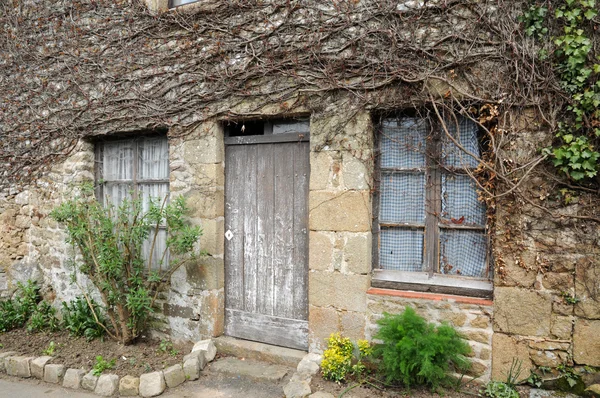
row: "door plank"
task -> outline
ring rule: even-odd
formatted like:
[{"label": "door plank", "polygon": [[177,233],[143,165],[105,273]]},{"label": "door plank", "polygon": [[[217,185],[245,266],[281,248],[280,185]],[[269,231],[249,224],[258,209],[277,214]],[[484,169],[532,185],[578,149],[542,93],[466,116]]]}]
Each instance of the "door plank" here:
[{"label": "door plank", "polygon": [[243,266],[244,286],[244,309],[249,312],[256,312],[257,284],[257,249],[256,245],[257,229],[257,170],[258,150],[257,145],[250,145],[245,148],[246,156],[246,161],[241,170],[243,171],[243,182],[244,190],[243,195],[244,217],[244,242],[243,246],[244,256]]},{"label": "door plank", "polygon": [[294,158],[293,211],[293,280],[292,284],[293,288],[293,318],[297,319],[308,320],[308,295],[307,288],[308,266],[308,210],[307,206],[308,202],[309,148],[309,143],[295,143],[294,146]]},{"label": "door plank", "polygon": [[274,306],[274,315],[292,319],[294,314],[293,291],[293,213],[294,209],[293,200],[294,169],[293,148],[294,143],[281,143],[275,147],[275,197],[274,220],[274,281],[275,285]]},{"label": "door plank", "polygon": [[273,315],[274,285],[273,262],[273,221],[274,199],[274,161],[273,156],[274,144],[258,145],[257,182],[257,277],[256,313],[268,315]]},{"label": "door plank", "polygon": [[226,273],[225,277],[226,303],[227,308],[239,309],[243,309],[243,245],[243,235],[244,231],[243,218],[244,207],[241,201],[243,197],[243,185],[239,183],[239,178],[237,175],[242,168],[245,161],[245,147],[239,146],[226,147],[226,160],[225,171],[226,175],[225,188],[225,231],[230,231],[234,234],[231,240],[225,240],[225,253]]},{"label": "door plank", "polygon": [[227,335],[235,336],[240,338],[298,349],[304,350],[308,350],[308,322],[303,320],[290,319],[240,311],[238,310],[226,309],[226,319],[228,319],[225,331]]}]

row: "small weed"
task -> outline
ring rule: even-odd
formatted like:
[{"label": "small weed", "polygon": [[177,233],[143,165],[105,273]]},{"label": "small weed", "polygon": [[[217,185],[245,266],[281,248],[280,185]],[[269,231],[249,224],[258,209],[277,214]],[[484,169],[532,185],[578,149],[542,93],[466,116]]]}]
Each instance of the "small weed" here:
[{"label": "small weed", "polygon": [[513,387],[506,383],[501,381],[494,381],[488,383],[483,393],[486,397],[493,398],[520,398],[519,394]]},{"label": "small weed", "polygon": [[104,371],[109,369],[113,369],[116,363],[116,360],[114,359],[107,361],[101,356],[97,356],[96,358],[96,362],[93,367],[92,372],[94,376],[100,376]]},{"label": "small weed", "polygon": [[577,304],[582,300],[574,295],[573,295],[568,292],[562,292],[561,295],[566,304],[575,305]]},{"label": "small weed", "polygon": [[57,346],[56,345],[52,340],[47,347],[43,350],[43,355],[52,356],[56,351]]},{"label": "small weed", "polygon": [[146,373],[148,373],[152,371],[152,367],[147,363],[144,363],[144,369]]},{"label": "small weed", "polygon": [[170,355],[174,357],[178,355],[179,351],[174,349],[171,341],[162,339],[160,343],[159,348],[160,351],[164,353],[168,353]]}]

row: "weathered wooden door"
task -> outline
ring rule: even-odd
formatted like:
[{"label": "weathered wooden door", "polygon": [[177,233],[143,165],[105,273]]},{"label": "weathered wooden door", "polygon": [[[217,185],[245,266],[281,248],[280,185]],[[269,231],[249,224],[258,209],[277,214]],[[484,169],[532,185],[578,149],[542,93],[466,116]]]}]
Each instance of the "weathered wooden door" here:
[{"label": "weathered wooden door", "polygon": [[308,343],[307,257],[308,221],[309,143],[298,139],[304,135],[296,135],[294,142],[272,142],[281,139],[290,141],[290,134],[282,134],[281,138],[273,136],[259,136],[257,140],[241,137],[229,138],[226,147],[225,235],[226,295],[225,333],[230,336],[300,349],[307,349]]}]

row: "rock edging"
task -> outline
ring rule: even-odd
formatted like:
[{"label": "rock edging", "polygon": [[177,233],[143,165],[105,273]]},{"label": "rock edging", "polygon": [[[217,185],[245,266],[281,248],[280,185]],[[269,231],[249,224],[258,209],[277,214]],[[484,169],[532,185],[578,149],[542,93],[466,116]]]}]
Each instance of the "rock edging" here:
[{"label": "rock edging", "polygon": [[183,362],[163,370],[143,374],[139,377],[127,375],[121,378],[114,374],[93,375],[92,371],[87,372],[83,369],[67,368],[62,364],[48,364],[53,357],[47,356],[35,357],[18,355],[15,351],[0,352],[0,371],[12,376],[24,378],[34,377],[49,383],[60,384],[66,388],[87,390],[101,396],[131,396],[152,397],[160,395],[168,388],[173,388],[179,386],[187,380],[196,380],[208,362],[214,361],[217,351],[216,347],[212,339],[207,339],[196,342],[189,354],[185,356]]}]

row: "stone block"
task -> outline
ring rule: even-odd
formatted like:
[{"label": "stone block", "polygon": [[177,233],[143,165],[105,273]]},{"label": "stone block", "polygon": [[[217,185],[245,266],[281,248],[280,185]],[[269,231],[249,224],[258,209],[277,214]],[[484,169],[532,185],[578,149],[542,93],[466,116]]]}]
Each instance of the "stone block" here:
[{"label": "stone block", "polygon": [[363,158],[368,160],[359,159],[349,152],[343,152],[342,170],[343,182],[346,189],[353,190],[369,190],[371,187],[371,175],[369,171],[372,167],[372,162],[370,159],[370,154],[363,154]]},{"label": "stone block", "polygon": [[570,291],[573,289],[574,285],[573,277],[571,273],[562,273],[548,272],[543,275],[542,284],[545,289],[553,290],[561,292],[566,291]]},{"label": "stone block", "polygon": [[81,388],[82,380],[86,373],[84,369],[77,369],[71,368],[66,370],[63,380],[63,387],[73,389],[77,389]]},{"label": "stone block", "polygon": [[221,217],[217,219],[202,219],[197,224],[201,226],[203,233],[200,239],[200,245],[201,249],[206,250],[209,254],[214,256],[224,254],[224,221]]},{"label": "stone block", "polygon": [[26,378],[31,377],[30,367],[30,363],[33,359],[32,357],[16,356],[10,356],[5,359],[5,368],[8,375]]},{"label": "stone block", "polygon": [[551,333],[555,338],[560,339],[570,339],[572,333],[574,316],[568,316],[554,315],[553,313],[551,321]]},{"label": "stone block", "polygon": [[162,394],[166,388],[166,384],[162,370],[157,372],[147,373],[140,376],[139,392],[140,396],[145,397],[151,397],[156,396]]},{"label": "stone block", "polygon": [[343,250],[344,252],[344,259],[348,271],[353,273],[362,274],[370,273],[372,269],[372,237],[370,232],[358,235],[352,235],[348,237]]},{"label": "stone block", "polygon": [[322,307],[318,307],[313,305],[309,305],[309,334],[311,351],[316,350],[323,350],[326,346],[326,339],[329,338],[332,333],[338,332],[340,328],[338,311],[332,308]]},{"label": "stone block", "polygon": [[139,392],[140,378],[128,375],[120,379],[119,384],[119,396],[138,396]]},{"label": "stone block", "polygon": [[224,263],[222,258],[220,258],[209,256],[203,256],[194,261],[186,264],[186,281],[196,288],[203,290],[209,290],[224,288]]},{"label": "stone block", "polygon": [[567,356],[566,352],[561,351],[557,351],[539,350],[532,349],[530,352],[530,357],[532,361],[536,366],[541,367],[547,367],[554,368],[559,365],[567,362]]},{"label": "stone block", "polygon": [[183,383],[186,380],[182,365],[178,364],[166,368],[163,372],[164,377],[167,387],[172,388],[176,387]]},{"label": "stone block", "polygon": [[309,274],[309,302],[313,305],[323,307],[331,306],[343,310],[359,312],[364,312],[366,309],[366,292],[370,286],[370,275],[348,275],[337,272],[332,272],[311,271]]},{"label": "stone block", "polygon": [[526,341],[519,341],[511,336],[499,333],[494,333],[492,339],[492,369],[491,380],[506,380],[509,371],[514,360],[518,360],[522,361],[522,368],[523,372],[520,377],[525,378],[529,377],[530,369],[534,366],[529,355],[529,349]]},{"label": "stone block", "polygon": [[470,326],[474,328],[483,329],[487,329],[490,325],[490,319],[488,316],[484,315],[479,315],[474,318],[474,319],[470,321]]},{"label": "stone block", "polygon": [[186,359],[184,359],[183,368],[184,375],[186,379],[191,380],[198,380],[200,373],[200,363],[198,357],[189,357]]},{"label": "stone block", "polygon": [[321,355],[315,354],[307,354],[299,363],[296,369],[298,373],[304,374],[312,376],[318,373],[320,367],[320,363],[322,359]]},{"label": "stone block", "polygon": [[223,138],[216,135],[214,129],[205,127],[203,124],[197,128],[196,132],[200,137],[199,139],[187,140],[182,143],[183,153],[183,158],[189,165],[220,163],[223,161],[224,147],[224,143]]},{"label": "stone block", "polygon": [[371,204],[369,191],[346,191],[339,193],[316,191],[309,192],[309,218],[310,230],[317,231],[338,231],[361,232],[369,232],[371,229]]},{"label": "stone block", "polygon": [[44,373],[43,380],[49,383],[60,384],[65,371],[65,366],[62,364],[47,364],[44,368]]},{"label": "stone block", "polygon": [[311,388],[309,382],[305,381],[290,381],[284,388],[284,394],[286,398],[305,398],[311,394]]},{"label": "stone block", "polygon": [[327,270],[332,270],[333,256],[333,246],[332,237],[327,233],[310,231],[309,236],[309,269],[314,270],[326,271]]},{"label": "stone block", "polygon": [[322,391],[319,391],[309,395],[309,398],[336,398],[330,393]]},{"label": "stone block", "polygon": [[94,391],[96,387],[98,379],[98,376],[95,376],[91,371],[84,375],[82,379],[81,384],[82,389],[92,391]]},{"label": "stone block", "polygon": [[223,334],[224,324],[224,289],[218,289],[207,292],[209,293],[199,296],[200,302],[199,306],[202,310],[200,318],[200,323],[198,326],[198,331],[200,336],[219,336]]},{"label": "stone block", "polygon": [[196,350],[198,351],[193,351],[183,357],[184,362],[190,359],[197,359],[198,361],[198,365],[200,370],[203,370],[206,365],[208,361],[206,359],[206,351],[202,350]]},{"label": "stone block", "polygon": [[344,336],[351,338],[354,341],[365,338],[365,315],[366,314],[362,313],[343,311],[340,315],[341,330]]},{"label": "stone block", "polygon": [[224,182],[225,178],[223,163],[217,163],[213,164],[200,164],[196,165],[192,168],[193,172],[193,184],[200,187],[220,187],[224,186]]},{"label": "stone block", "polygon": [[494,292],[494,330],[511,334],[546,337],[550,335],[550,323],[552,308],[552,302],[550,298],[547,294],[542,293],[519,288],[503,287],[497,287]]},{"label": "stone block", "polygon": [[8,352],[4,352],[0,353],[0,371],[3,372],[6,370],[5,366],[5,362],[7,358],[13,356],[15,356],[19,353],[12,351],[6,351]]},{"label": "stone block", "polygon": [[49,361],[53,358],[50,356],[44,356],[33,359],[31,362],[30,365],[31,376],[41,380],[42,379],[44,378],[44,367],[48,361]]},{"label": "stone block", "polygon": [[487,371],[488,367],[486,364],[476,360],[472,360],[471,363],[471,367],[468,371],[467,373],[472,376],[479,377],[481,376]]},{"label": "stone block", "polygon": [[311,168],[309,187],[310,190],[324,190],[328,188],[332,179],[337,177],[331,175],[333,161],[334,161],[331,155],[337,153],[330,151],[323,151],[317,152],[311,151],[310,156],[310,170]]},{"label": "stone block", "polygon": [[109,397],[115,395],[119,390],[119,379],[118,375],[112,374],[103,374],[99,376],[94,393],[98,395],[103,396]]},{"label": "stone block", "polygon": [[222,188],[206,188],[200,191],[196,190],[191,191],[186,195],[186,204],[189,210],[188,215],[193,218],[206,218],[211,219],[224,216],[224,192]]},{"label": "stone block", "polygon": [[580,365],[596,366],[600,366],[600,320],[595,320],[577,319],[575,322],[573,336],[573,358],[576,363]]},{"label": "stone block", "polygon": [[457,312],[449,311],[447,312],[443,312],[441,315],[441,320],[447,322],[453,326],[458,327],[463,327],[465,324],[467,320],[467,315],[463,312]]},{"label": "stone block", "polygon": [[199,351],[204,351],[204,355],[207,362],[213,361],[217,352],[216,347],[212,339],[205,339],[207,340],[202,340],[195,343],[192,349],[192,352]]}]

